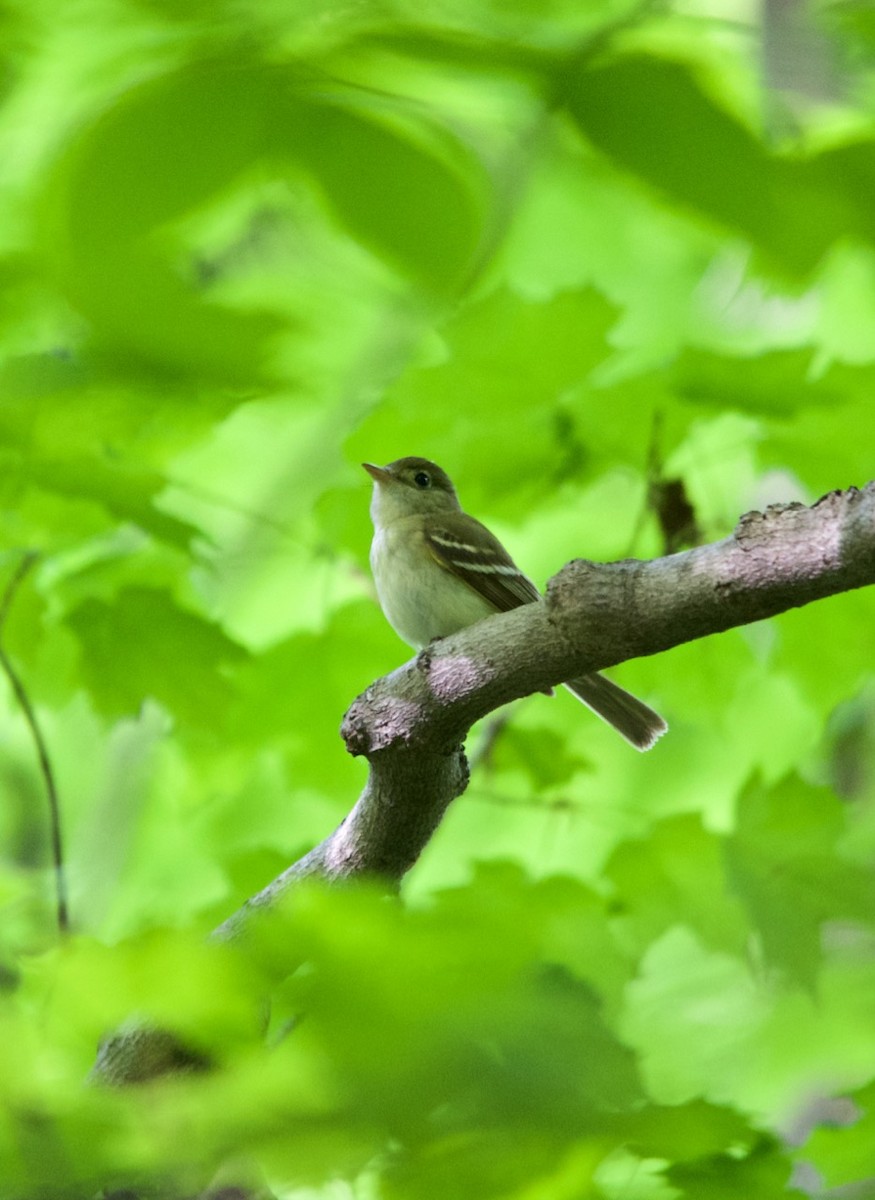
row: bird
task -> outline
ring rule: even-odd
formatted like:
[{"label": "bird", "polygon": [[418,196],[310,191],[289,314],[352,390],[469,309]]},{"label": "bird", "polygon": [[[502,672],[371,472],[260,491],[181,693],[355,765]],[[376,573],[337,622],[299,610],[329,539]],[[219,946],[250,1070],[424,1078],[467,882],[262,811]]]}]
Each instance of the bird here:
[{"label": "bird", "polygon": [[[382,612],[401,639],[417,650],[496,613],[541,600],[535,584],[517,566],[503,545],[482,523],[463,511],[451,479],[441,467],[424,457],[407,456],[381,466],[368,462],[361,465],[374,481],[370,512],[374,527],[370,563]],[[668,728],[663,718],[640,700],[601,674],[593,673],[566,681],[564,686],[638,750],[649,750]]]}]

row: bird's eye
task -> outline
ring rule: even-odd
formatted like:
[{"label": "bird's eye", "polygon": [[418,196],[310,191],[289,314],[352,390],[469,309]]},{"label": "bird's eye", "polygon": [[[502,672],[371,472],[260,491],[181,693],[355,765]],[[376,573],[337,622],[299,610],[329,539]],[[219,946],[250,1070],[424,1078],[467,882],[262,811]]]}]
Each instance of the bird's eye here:
[{"label": "bird's eye", "polygon": [[431,479],[428,473],[424,471],[419,471],[414,476],[414,481],[417,487],[423,489],[428,488],[431,483]]}]

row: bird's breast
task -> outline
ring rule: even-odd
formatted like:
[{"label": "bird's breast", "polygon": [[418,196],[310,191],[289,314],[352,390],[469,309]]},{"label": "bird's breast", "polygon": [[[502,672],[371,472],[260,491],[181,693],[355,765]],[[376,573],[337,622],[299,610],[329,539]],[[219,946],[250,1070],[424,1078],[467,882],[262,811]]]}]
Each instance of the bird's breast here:
[{"label": "bird's breast", "polygon": [[422,648],[435,638],[447,636],[495,612],[495,608],[460,579],[437,564],[426,546],[421,531],[405,528],[401,521],[376,532],[372,541],[370,562],[382,610],[396,633],[412,647]]}]

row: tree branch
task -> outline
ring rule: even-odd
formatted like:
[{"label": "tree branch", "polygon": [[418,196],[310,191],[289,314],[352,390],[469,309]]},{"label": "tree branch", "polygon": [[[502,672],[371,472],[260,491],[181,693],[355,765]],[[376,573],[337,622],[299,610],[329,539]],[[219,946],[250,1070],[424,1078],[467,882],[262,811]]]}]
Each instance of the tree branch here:
[{"label": "tree branch", "polygon": [[[717,543],[648,562],[628,560],[607,565],[575,559],[551,579],[544,601],[492,617],[428,648],[407,664],[376,682],[351,704],[341,729],[350,753],[367,757],[369,780],[356,805],[337,830],[233,914],[212,935],[217,940],[238,940],[300,880],[309,876],[332,880],[371,875],[396,884],[418,858],[453,799],[464,790],[469,775],[462,742],[473,723],[507,702],[577,676],[762,619],[840,592],[875,584],[875,481],[863,488],[831,493],[809,508],[796,503],[744,515],[732,536]],[[104,1040],[92,1078],[117,1086],[177,1071],[203,1069],[202,1058],[167,1031],[139,1023]]]},{"label": "tree branch", "polygon": [[369,781],[354,808],[337,830],[260,892],[214,932],[219,939],[240,937],[255,916],[273,905],[298,879],[313,875],[331,880],[373,874],[396,884],[418,858],[453,799],[465,789],[469,774],[462,743],[473,723],[509,701],[584,674],[772,616],[834,594],[875,583],[875,481],[864,488],[830,493],[810,507],[794,503],[744,515],[732,536],[714,544],[648,562],[628,560],[606,565],[575,559],[551,579],[544,601],[500,614],[432,645],[414,660],[373,684],[348,709],[341,730],[349,752],[369,759]]}]

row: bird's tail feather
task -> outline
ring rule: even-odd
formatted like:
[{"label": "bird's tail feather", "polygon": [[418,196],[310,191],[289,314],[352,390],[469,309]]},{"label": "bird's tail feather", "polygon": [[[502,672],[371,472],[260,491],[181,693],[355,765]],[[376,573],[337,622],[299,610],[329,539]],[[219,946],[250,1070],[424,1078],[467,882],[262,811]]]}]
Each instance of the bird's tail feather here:
[{"label": "bird's tail feather", "polygon": [[565,683],[565,687],[593,711],[620,733],[630,744],[640,751],[649,750],[668,728],[667,724],[657,713],[631,694],[600,674],[591,674]]}]

